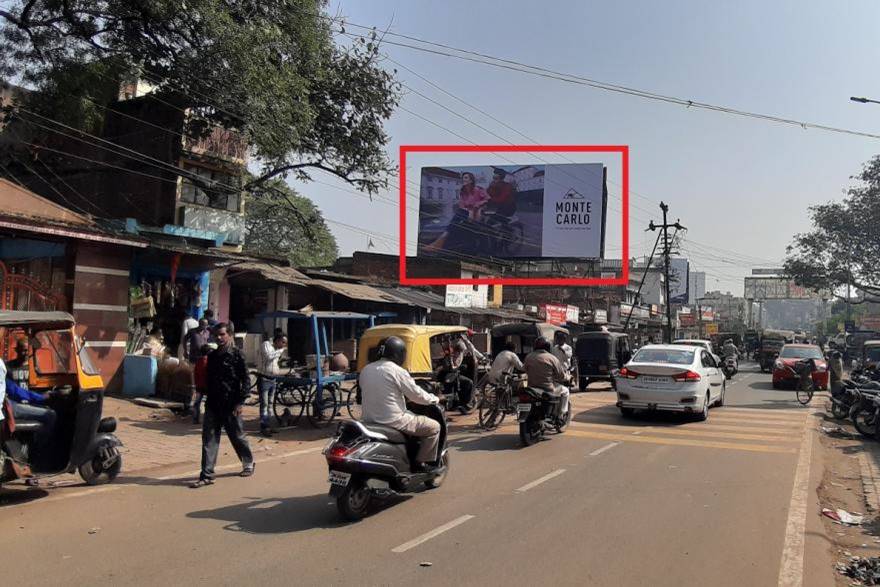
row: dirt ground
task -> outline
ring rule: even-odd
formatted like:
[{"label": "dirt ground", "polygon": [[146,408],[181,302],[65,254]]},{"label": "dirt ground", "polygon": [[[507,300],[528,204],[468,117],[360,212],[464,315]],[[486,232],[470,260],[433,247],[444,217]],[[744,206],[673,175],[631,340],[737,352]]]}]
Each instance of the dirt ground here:
[{"label": "dirt ground", "polygon": [[[822,482],[818,489],[818,497],[822,508],[834,510],[840,508],[852,513],[865,514],[864,522],[859,526],[849,526],[838,523],[828,517],[822,516],[827,535],[834,541],[830,544],[832,558],[838,563],[845,563],[852,556],[870,557],[880,555],[880,512],[870,511],[866,502],[862,478],[863,472],[859,460],[860,454],[865,454],[876,463],[880,457],[880,445],[872,439],[863,437],[849,422],[839,422],[826,415],[820,426],[830,429],[842,428],[842,432],[826,432],[819,428],[822,448],[821,454],[824,472]],[[837,586],[847,586],[854,584],[852,579],[837,573]]]}]

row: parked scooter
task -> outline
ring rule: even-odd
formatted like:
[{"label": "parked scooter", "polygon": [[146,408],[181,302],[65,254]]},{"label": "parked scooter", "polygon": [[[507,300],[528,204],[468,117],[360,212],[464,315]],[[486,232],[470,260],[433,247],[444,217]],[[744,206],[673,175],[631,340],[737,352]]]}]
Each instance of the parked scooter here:
[{"label": "parked scooter", "polygon": [[524,446],[530,446],[541,440],[547,430],[555,429],[558,434],[564,432],[571,420],[571,403],[569,399],[564,413],[559,414],[561,398],[541,389],[525,387],[519,393],[519,402],[517,406],[517,412],[520,438]]},{"label": "parked scooter", "polygon": [[374,499],[387,498],[398,494],[411,492],[421,487],[436,488],[442,484],[449,470],[449,456],[446,444],[447,434],[445,411],[439,405],[415,406],[408,409],[437,421],[441,427],[438,450],[439,457],[431,470],[424,472],[414,472],[415,457],[418,451],[418,438],[410,437],[391,427],[371,423],[367,424],[356,421],[345,421],[339,425],[336,435],[323,451],[329,467],[330,496],[336,498],[340,516],[349,521],[361,520],[367,513]]}]

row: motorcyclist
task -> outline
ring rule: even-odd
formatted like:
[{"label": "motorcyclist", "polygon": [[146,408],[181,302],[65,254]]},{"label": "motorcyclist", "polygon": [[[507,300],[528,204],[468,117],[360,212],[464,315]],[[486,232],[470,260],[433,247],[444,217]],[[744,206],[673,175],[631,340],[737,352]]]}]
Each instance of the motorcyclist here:
[{"label": "motorcyclist", "polygon": [[534,351],[525,358],[524,365],[529,387],[540,389],[560,398],[560,414],[564,414],[567,409],[569,398],[569,388],[565,385],[569,379],[569,375],[557,357],[551,351],[550,341],[543,337],[538,337],[534,343]]},{"label": "motorcyclist", "polygon": [[418,386],[410,374],[402,366],[406,356],[406,345],[400,338],[393,336],[381,341],[378,348],[378,360],[368,364],[360,373],[358,381],[362,395],[363,423],[374,423],[391,427],[409,436],[421,438],[416,465],[417,470],[429,470],[438,457],[437,452],[441,425],[433,419],[412,413],[406,409],[406,400],[423,405],[437,404],[439,400],[436,396],[428,393]]},{"label": "motorcyclist", "polygon": [[732,355],[735,359],[738,353],[738,350],[734,343],[732,339],[729,338],[724,341],[722,349],[722,356],[725,358]]},{"label": "motorcyclist", "polygon": [[[464,341],[461,337],[452,342],[441,365],[435,374],[435,380],[442,381],[451,373],[458,371],[458,384],[456,400],[460,409],[465,410],[473,396],[474,380],[464,374],[473,372],[477,358],[474,354],[475,350]],[[454,395],[451,385],[443,391],[448,395]]]}]

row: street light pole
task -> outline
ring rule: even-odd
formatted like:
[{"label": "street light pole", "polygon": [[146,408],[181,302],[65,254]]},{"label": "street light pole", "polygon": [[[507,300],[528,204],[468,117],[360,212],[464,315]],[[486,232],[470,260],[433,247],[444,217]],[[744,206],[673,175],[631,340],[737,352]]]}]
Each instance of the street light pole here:
[{"label": "street light pole", "polygon": [[850,97],[850,100],[855,102],[862,103],[869,103],[880,104],[880,101],[867,98],[863,97]]}]

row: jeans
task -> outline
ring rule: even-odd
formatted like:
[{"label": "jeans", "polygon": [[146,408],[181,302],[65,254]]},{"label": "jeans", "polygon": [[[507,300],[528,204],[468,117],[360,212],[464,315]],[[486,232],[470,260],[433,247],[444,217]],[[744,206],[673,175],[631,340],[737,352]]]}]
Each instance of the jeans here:
[{"label": "jeans", "polygon": [[273,402],[276,390],[276,381],[273,377],[260,376],[258,385],[259,389],[259,402],[260,424],[261,428],[265,428],[269,426],[270,418],[270,408]]},{"label": "jeans", "polygon": [[[27,421],[37,421],[43,424],[42,429],[38,432],[34,434],[34,447],[40,459],[45,460],[47,450],[53,435],[57,417],[56,412],[49,408],[16,402],[11,402],[13,407],[13,415],[16,420]],[[36,459],[31,458],[31,462],[34,463]]]},{"label": "jeans", "polygon": [[202,437],[203,441],[200,479],[213,479],[215,466],[218,454],[221,432],[224,428],[238,457],[241,461],[245,469],[252,469],[254,465],[253,456],[243,430],[243,424],[241,418],[233,413],[223,414],[214,413],[211,409],[206,409],[204,415]]},{"label": "jeans", "polygon": [[205,396],[205,392],[201,391],[196,391],[193,395],[191,406],[191,410],[194,423],[199,423],[200,419],[201,409],[201,405],[203,400]]}]

